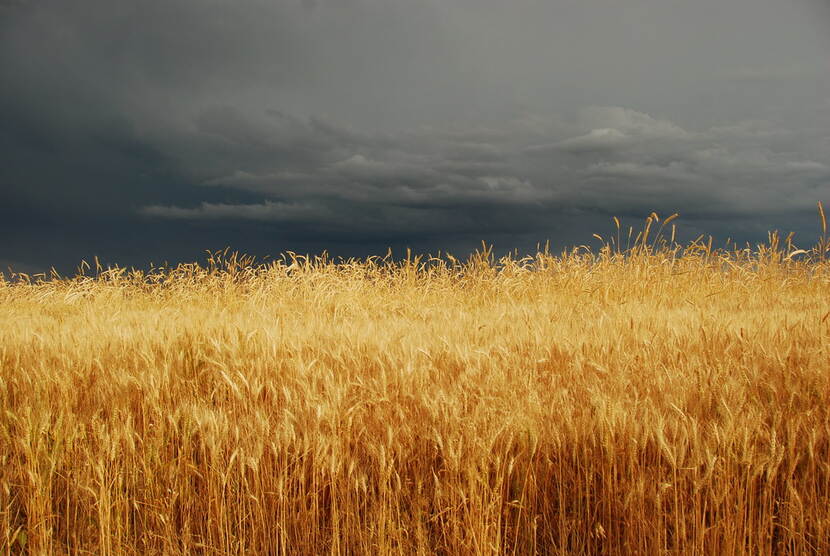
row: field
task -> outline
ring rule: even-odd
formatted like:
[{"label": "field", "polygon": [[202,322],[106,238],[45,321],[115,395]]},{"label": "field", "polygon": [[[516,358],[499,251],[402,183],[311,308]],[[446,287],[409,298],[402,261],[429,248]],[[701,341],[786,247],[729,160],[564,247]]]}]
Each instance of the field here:
[{"label": "field", "polygon": [[634,239],[617,229],[598,248],[495,259],[487,246],[462,262],[450,256],[337,261],[289,254],[267,264],[226,252],[212,254],[210,262],[144,271],[83,266],[75,277],[7,275],[0,282],[0,552],[56,554],[711,554],[830,553],[830,277],[826,232],[816,247],[804,252],[773,233],[766,245],[719,250],[703,239],[681,246],[664,237],[672,226],[653,215]]}]

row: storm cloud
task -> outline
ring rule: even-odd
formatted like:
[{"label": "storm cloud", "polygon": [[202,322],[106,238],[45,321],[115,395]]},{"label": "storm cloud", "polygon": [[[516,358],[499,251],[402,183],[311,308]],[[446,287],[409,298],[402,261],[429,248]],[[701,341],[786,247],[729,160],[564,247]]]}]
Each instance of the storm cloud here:
[{"label": "storm cloud", "polygon": [[817,1],[729,0],[682,3],[657,0],[558,2],[474,0],[320,0],[244,1],[8,0],[0,3],[0,144],[4,164],[0,165],[0,258],[28,267],[68,266],[96,254],[121,263],[193,259],[204,250],[229,246],[262,255],[291,250],[367,256],[390,247],[465,252],[487,239],[503,249],[528,249],[548,239],[556,246],[586,242],[592,233],[607,231],[612,214],[633,222],[653,211],[681,213],[681,231],[690,236],[703,232],[749,241],[764,239],[768,229],[794,230],[808,242],[816,235],[815,202],[830,198],[830,42],[827,38],[828,14]]}]

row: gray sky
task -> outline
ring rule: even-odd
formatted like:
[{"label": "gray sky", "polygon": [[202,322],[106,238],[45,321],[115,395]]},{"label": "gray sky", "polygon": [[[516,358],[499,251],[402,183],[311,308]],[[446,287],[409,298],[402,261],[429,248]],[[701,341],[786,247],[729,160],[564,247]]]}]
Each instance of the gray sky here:
[{"label": "gray sky", "polygon": [[0,0],[0,265],[68,269],[93,255],[124,264],[196,259],[206,249],[233,248],[263,256],[291,250],[362,256],[410,246],[419,251],[449,250],[464,256],[484,239],[502,249],[528,250],[549,239],[555,247],[590,242],[592,232],[608,233],[612,214],[632,222],[649,214],[678,212],[684,236],[710,233],[743,241],[764,240],[768,229],[793,230],[805,245],[818,235],[815,201],[830,203],[830,12],[823,0],[359,0]]}]

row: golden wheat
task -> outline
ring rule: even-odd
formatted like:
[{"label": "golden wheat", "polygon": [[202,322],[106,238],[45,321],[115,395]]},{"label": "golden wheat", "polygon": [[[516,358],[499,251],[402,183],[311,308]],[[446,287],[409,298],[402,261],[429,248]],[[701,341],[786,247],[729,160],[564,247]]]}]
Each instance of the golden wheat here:
[{"label": "golden wheat", "polygon": [[143,272],[114,267],[74,278],[7,276],[0,283],[0,547],[5,553],[102,554],[709,554],[830,553],[830,267],[818,253],[780,247],[777,233],[757,248],[718,250],[701,240],[682,247],[649,234],[655,213],[633,246],[623,249],[619,233],[600,249],[495,260],[486,246],[463,264],[450,256],[338,261],[289,254],[270,264],[219,252],[205,265],[192,264]]}]

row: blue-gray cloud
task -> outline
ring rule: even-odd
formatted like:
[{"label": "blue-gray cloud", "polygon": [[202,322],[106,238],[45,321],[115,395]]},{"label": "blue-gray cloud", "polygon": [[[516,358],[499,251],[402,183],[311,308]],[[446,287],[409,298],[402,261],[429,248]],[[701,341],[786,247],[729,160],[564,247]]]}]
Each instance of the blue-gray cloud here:
[{"label": "blue-gray cloud", "polygon": [[0,258],[25,262],[78,259],[100,250],[133,260],[182,255],[225,243],[269,251],[349,245],[352,253],[366,252],[388,244],[465,249],[485,238],[523,247],[551,237],[560,244],[585,240],[587,231],[602,231],[611,213],[638,218],[652,211],[680,212],[688,229],[752,238],[769,228],[815,229],[808,215],[830,186],[830,43],[812,30],[824,13],[812,0],[710,0],[680,5],[651,0],[593,3],[475,0],[422,1],[386,0],[313,1],[133,0],[8,0],[0,4],[0,153],[0,225],[6,239]]}]

